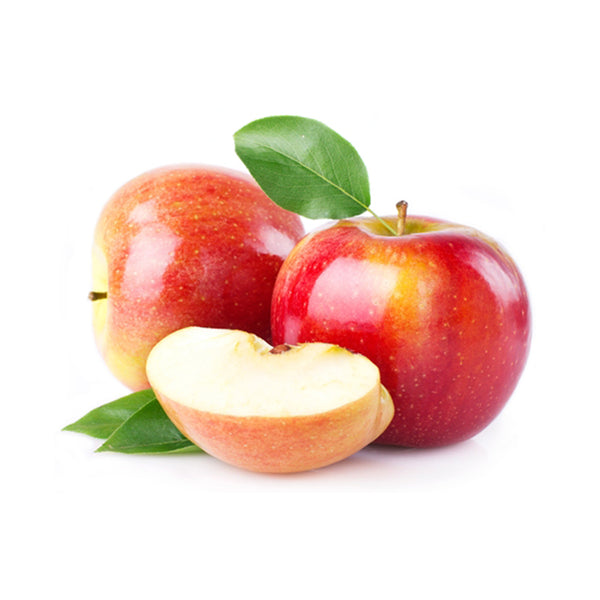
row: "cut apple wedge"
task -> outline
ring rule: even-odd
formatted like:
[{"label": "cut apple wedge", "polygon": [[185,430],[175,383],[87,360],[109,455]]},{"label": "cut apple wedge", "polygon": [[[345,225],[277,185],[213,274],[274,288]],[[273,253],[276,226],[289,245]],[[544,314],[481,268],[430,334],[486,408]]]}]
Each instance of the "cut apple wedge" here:
[{"label": "cut apple wedge", "polygon": [[285,473],[309,470],[328,465],[348,457],[375,440],[387,427],[393,416],[393,403],[388,392],[381,384],[378,368],[367,358],[331,344],[312,343],[274,348],[255,335],[241,331],[189,327],[172,333],[159,342],[150,352],[146,367],[149,382],[168,416],[186,437],[213,456],[236,466],[258,472]]}]

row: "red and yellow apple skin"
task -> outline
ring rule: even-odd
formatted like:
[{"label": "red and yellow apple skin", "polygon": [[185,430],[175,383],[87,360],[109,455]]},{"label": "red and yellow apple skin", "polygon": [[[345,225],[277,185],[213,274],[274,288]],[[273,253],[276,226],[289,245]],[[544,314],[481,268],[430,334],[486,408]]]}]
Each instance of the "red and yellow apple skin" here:
[{"label": "red and yellow apple skin", "polygon": [[380,368],[382,384],[389,390],[395,405],[394,418],[377,443],[408,447],[435,447],[459,442],[477,434],[499,414],[515,388],[524,367],[530,346],[531,314],[526,287],[517,266],[501,246],[475,229],[424,217],[407,218],[404,235],[391,236],[375,219],[362,217],[340,221],[306,236],[288,256],[277,277],[272,304],[272,335],[274,344],[317,341],[333,343],[365,355]]},{"label": "red and yellow apple skin", "polygon": [[293,473],[320,468],[343,460],[371,443],[390,422],[394,409],[389,393],[382,386],[377,385],[361,398],[332,410],[316,414],[279,417],[261,416],[243,416],[211,413],[186,406],[173,400],[156,390],[157,397],[170,419],[183,434],[209,454],[223,461],[240,468],[261,473]]},{"label": "red and yellow apple skin", "polygon": [[145,362],[150,349],[162,338],[175,330],[191,325],[243,329],[268,340],[271,336],[269,323],[271,295],[276,276],[284,259],[305,232],[300,218],[274,204],[249,176],[227,169],[197,165],[182,165],[156,169],[141,175],[127,183],[114,194],[101,213],[95,232],[93,248],[93,322],[98,347],[113,374],[133,391],[149,387],[145,372]]}]

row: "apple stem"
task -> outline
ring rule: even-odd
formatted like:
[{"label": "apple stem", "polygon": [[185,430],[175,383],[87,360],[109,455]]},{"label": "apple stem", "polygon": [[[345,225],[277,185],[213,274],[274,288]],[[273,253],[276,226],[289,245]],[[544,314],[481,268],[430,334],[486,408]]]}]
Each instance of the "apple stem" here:
[{"label": "apple stem", "polygon": [[397,226],[397,235],[399,236],[403,235],[405,228],[407,212],[407,208],[408,204],[406,201],[402,200],[397,203],[396,206],[398,215]]},{"label": "apple stem", "polygon": [[106,299],[108,295],[107,292],[99,292],[93,291],[88,294],[88,296],[89,300],[94,301],[102,299]]}]

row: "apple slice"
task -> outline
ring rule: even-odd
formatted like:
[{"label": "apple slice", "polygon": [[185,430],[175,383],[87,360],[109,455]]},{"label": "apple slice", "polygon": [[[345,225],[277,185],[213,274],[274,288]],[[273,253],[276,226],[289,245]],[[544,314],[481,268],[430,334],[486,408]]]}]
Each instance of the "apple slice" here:
[{"label": "apple slice", "polygon": [[278,473],[305,471],[324,466],[346,458],[375,440],[387,427],[393,416],[393,403],[388,392],[380,383],[379,370],[369,359],[332,344],[318,343],[273,347],[256,335],[236,330],[187,327],[164,337],[150,352],[146,365],[148,379],[165,412],[184,435],[208,453],[226,462],[252,471]]}]

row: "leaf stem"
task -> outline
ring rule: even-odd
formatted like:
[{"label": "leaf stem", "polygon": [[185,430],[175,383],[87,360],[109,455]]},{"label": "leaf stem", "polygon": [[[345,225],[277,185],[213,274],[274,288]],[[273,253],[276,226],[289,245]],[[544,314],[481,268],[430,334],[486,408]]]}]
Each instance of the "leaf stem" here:
[{"label": "leaf stem", "polygon": [[392,226],[391,226],[383,219],[378,215],[369,207],[365,207],[368,212],[371,213],[372,216],[377,219],[384,228],[388,230],[388,232],[395,236],[397,233]]},{"label": "leaf stem", "polygon": [[360,206],[366,211],[370,213],[389,233],[395,236],[397,233],[395,229],[376,213],[372,210],[370,206],[366,205],[353,195],[340,188],[339,189]]}]

